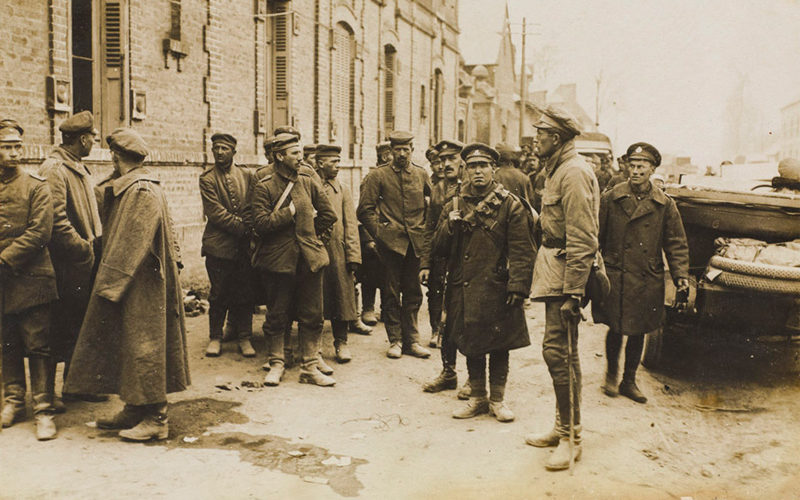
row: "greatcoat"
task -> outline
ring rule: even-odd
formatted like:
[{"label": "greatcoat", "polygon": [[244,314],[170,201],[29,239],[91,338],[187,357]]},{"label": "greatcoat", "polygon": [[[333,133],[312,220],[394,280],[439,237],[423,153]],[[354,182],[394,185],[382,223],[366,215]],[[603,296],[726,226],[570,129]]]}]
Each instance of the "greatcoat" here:
[{"label": "greatcoat", "polygon": [[349,189],[341,184],[338,179],[328,179],[323,182],[324,192],[332,205],[337,218],[332,228],[330,240],[326,245],[330,262],[329,266],[325,269],[324,282],[324,310],[326,318],[339,320],[352,321],[358,317],[354,285],[354,280],[347,268],[347,264],[361,264],[361,253],[357,219],[355,213],[355,208]]},{"label": "greatcoat", "polygon": [[638,202],[628,182],[623,182],[606,191],[601,198],[599,244],[611,285],[610,294],[602,304],[593,304],[592,312],[595,322],[607,324],[614,331],[627,335],[635,335],[648,333],[662,326],[664,318],[665,278],[662,250],[666,257],[672,279],[688,278],[689,257],[687,241],[681,218],[674,201],[659,188],[651,186],[649,192]]},{"label": "greatcoat", "polygon": [[104,183],[104,199],[101,217],[104,229],[103,252],[86,316],[78,338],[65,386],[65,392],[119,394],[123,401],[133,406],[166,402],[166,393],[182,391],[190,384],[182,294],[178,271],[179,255],[165,196],[156,178],[144,168],[140,167]]},{"label": "greatcoat", "polygon": [[[488,195],[477,195],[469,185],[463,186],[460,194],[445,205],[432,241],[432,256],[446,258],[448,275],[445,296],[448,323],[453,321],[454,339],[459,350],[467,357],[479,356],[497,350],[510,350],[531,345],[522,305],[512,307],[505,303],[509,293],[514,292],[527,297],[531,286],[531,278],[537,251],[533,239],[531,214],[516,197],[494,182]],[[456,200],[464,218],[463,223],[451,223],[448,218]]]}]

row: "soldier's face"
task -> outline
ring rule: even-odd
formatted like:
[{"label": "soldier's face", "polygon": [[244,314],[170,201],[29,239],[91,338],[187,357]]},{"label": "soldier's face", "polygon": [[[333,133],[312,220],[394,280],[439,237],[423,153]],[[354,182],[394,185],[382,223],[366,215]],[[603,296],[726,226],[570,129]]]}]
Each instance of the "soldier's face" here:
[{"label": "soldier's face", "polygon": [[478,188],[483,188],[489,185],[493,179],[494,165],[492,162],[484,161],[474,161],[476,162],[467,163],[466,170],[468,181],[474,186]]},{"label": "soldier's face", "polygon": [[459,154],[455,153],[443,155],[440,158],[443,166],[444,176],[447,180],[455,180],[460,177],[461,161]]},{"label": "soldier's face", "polygon": [[547,158],[557,149],[560,144],[560,140],[559,135],[548,129],[537,129],[537,140],[534,153],[541,158]]},{"label": "soldier's face", "polygon": [[432,171],[434,177],[439,178],[444,178],[443,167],[443,163],[437,157],[432,160],[430,164]]},{"label": "soldier's face", "polygon": [[378,158],[378,163],[383,164],[393,161],[393,158],[391,153],[392,152],[387,150],[379,154]]},{"label": "soldier's face", "polygon": [[18,166],[22,151],[22,141],[10,141],[8,142],[0,142],[0,168],[8,169],[17,167]]},{"label": "soldier's face", "polygon": [[394,163],[397,167],[403,168],[407,166],[409,162],[410,157],[413,151],[413,147],[409,144],[400,145],[392,146],[392,152]]},{"label": "soldier's face", "polygon": [[333,179],[337,177],[339,171],[339,167],[340,159],[338,156],[330,156],[328,157],[323,157],[317,158],[318,167],[322,173],[322,176],[326,179]]},{"label": "soldier's face", "polygon": [[646,160],[635,159],[629,162],[630,180],[631,184],[638,187],[644,187],[649,181],[651,176],[654,172],[655,168],[653,164]]},{"label": "soldier's face", "polygon": [[276,153],[276,159],[293,170],[297,170],[301,161],[303,157],[303,153],[302,149],[299,145],[295,145],[288,148],[282,152]]},{"label": "soldier's face", "polygon": [[235,153],[235,149],[230,146],[230,145],[218,142],[212,146],[212,153],[215,160],[215,164],[220,165],[226,165],[232,162],[233,157]]},{"label": "soldier's face", "polygon": [[93,148],[95,141],[95,135],[92,133],[86,133],[81,136],[80,141],[82,152],[82,157],[89,156]]}]

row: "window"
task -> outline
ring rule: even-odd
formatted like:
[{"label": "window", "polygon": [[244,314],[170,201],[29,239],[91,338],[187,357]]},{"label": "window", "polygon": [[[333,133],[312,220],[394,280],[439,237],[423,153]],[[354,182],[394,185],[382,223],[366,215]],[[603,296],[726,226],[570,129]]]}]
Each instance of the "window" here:
[{"label": "window", "polygon": [[433,87],[433,142],[438,143],[442,138],[442,111],[443,89],[444,85],[443,80],[443,75],[441,70],[437,69],[434,74]]},{"label": "window", "polygon": [[272,97],[272,129],[290,123],[289,107],[290,69],[289,59],[291,38],[288,34],[288,28],[291,21],[286,2],[278,1],[268,3],[272,8],[271,14],[276,14],[272,18],[272,61],[273,65],[271,79],[271,89],[269,93]]},{"label": "window", "polygon": [[334,29],[334,41],[332,59],[332,118],[330,140],[340,143],[343,149],[343,156],[350,159],[354,159],[355,147],[355,59],[356,51],[354,35],[349,26],[343,23],[338,23]]},{"label": "window", "polygon": [[86,110],[93,112],[94,108],[93,102],[94,66],[93,51],[92,0],[72,0],[71,32],[72,50],[72,100],[74,113]]},{"label": "window", "polygon": [[386,45],[384,48],[384,132],[387,136],[394,128],[395,103],[394,102],[394,91],[396,64],[396,51],[392,45]]},{"label": "window", "polygon": [[426,100],[426,88],[424,84],[422,84],[420,92],[420,117],[423,121],[427,117]]},{"label": "window", "polygon": [[457,128],[457,138],[459,142],[465,142],[465,124],[463,119],[459,119],[458,121]]}]

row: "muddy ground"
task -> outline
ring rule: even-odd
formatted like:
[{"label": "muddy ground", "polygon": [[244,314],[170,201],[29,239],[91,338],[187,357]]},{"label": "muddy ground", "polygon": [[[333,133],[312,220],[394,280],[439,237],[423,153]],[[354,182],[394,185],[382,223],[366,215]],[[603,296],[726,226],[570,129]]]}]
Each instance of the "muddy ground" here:
[{"label": "muddy ground", "polygon": [[[608,399],[599,389],[605,367],[603,326],[583,324],[580,345],[583,373],[584,453],[572,476],[567,472],[548,472],[542,467],[551,451],[524,445],[524,434],[552,426],[554,402],[549,377],[540,352],[544,316],[541,304],[528,309],[532,346],[512,352],[507,401],[518,417],[514,423],[502,424],[487,416],[459,422],[449,415],[461,404],[452,392],[423,394],[421,384],[436,374],[440,365],[437,350],[428,361],[407,357],[392,361],[383,356],[388,345],[381,323],[370,337],[352,335],[353,362],[336,366],[336,387],[324,388],[299,384],[297,368],[290,370],[279,388],[262,388],[264,352],[263,336],[254,337],[259,357],[245,361],[229,343],[220,359],[203,358],[207,332],[206,315],[187,319],[193,387],[188,391],[170,396],[170,439],[145,445],[119,442],[115,434],[90,427],[95,418],[121,408],[118,398],[102,404],[74,403],[67,414],[58,417],[59,439],[40,443],[35,440],[30,419],[0,433],[0,498],[246,498],[460,498],[562,498],[699,499],[800,498],[800,379],[785,357],[752,349],[704,349],[700,341],[684,351],[671,371],[655,373],[642,368],[639,385],[651,400],[643,406],[624,398]],[[326,325],[324,355],[333,355],[330,332]],[[465,379],[465,362],[459,357],[459,383]],[[423,338],[428,336],[427,319],[421,315]]]}]

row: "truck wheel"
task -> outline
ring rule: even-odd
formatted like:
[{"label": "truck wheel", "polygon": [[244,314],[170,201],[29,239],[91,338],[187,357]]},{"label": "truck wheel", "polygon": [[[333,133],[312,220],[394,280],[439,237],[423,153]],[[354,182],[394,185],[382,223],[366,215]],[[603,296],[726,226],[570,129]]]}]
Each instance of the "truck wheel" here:
[{"label": "truck wheel", "polygon": [[800,281],[800,268],[794,267],[770,265],[766,264],[737,260],[715,255],[710,260],[709,264],[714,267],[721,270],[747,275],[756,276],[767,278],[787,280],[795,280]]}]

